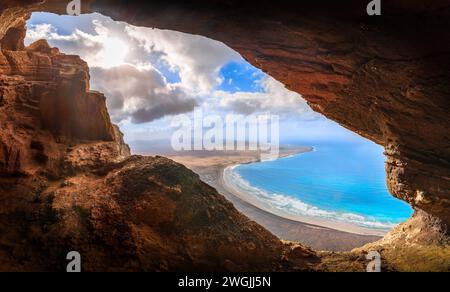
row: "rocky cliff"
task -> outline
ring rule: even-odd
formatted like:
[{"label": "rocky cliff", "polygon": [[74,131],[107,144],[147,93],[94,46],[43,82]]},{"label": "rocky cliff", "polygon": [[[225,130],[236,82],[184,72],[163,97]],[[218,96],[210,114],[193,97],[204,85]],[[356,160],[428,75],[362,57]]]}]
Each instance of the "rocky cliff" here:
[{"label": "rocky cliff", "polygon": [[[366,13],[366,1],[353,0],[343,1],[260,1],[256,4],[251,1],[216,0],[210,1],[154,1],[143,3],[137,0],[132,2],[93,0],[85,8],[135,25],[168,29],[203,35],[223,42],[237,51],[251,63],[285,84],[288,88],[301,94],[315,110],[355,132],[385,147],[387,181],[390,192],[395,196],[411,204],[416,211],[414,217],[401,228],[394,230],[391,239],[410,238],[407,242],[399,240],[398,246],[413,243],[428,246],[431,238],[444,250],[448,249],[450,221],[450,90],[450,2],[443,0],[430,2],[421,0],[401,1],[383,1],[382,16],[370,18]],[[447,266],[450,266],[449,254],[444,252]],[[411,248],[411,258],[416,253]],[[410,230],[420,229],[419,234]],[[382,249],[384,241],[377,248]]]},{"label": "rocky cliff", "polygon": [[[89,68],[79,57],[61,54],[58,49],[50,47],[44,39],[25,47],[23,41],[25,34],[24,22],[18,22],[8,29],[1,40],[0,111],[0,271],[64,271],[67,263],[65,257],[69,251],[76,250],[82,254],[83,271],[268,271],[294,269],[306,270],[318,259],[314,252],[300,246],[284,244],[263,228],[242,215],[223,197],[204,183],[190,170],[165,158],[132,156],[117,127],[111,123],[103,94],[89,90]],[[287,260],[292,253],[298,254],[295,263]]]},{"label": "rocky cliff", "polygon": [[0,186],[0,268],[6,270],[63,269],[60,259],[71,249],[78,249],[87,255],[86,270],[206,270],[364,270],[364,252],[374,249],[382,251],[385,267],[391,270],[448,270],[450,260],[448,234],[450,223],[449,73],[450,63],[449,5],[447,1],[435,1],[431,4],[420,1],[391,1],[384,6],[385,16],[368,19],[361,1],[329,2],[326,14],[320,0],[311,5],[299,0],[297,4],[280,1],[245,2],[232,0],[194,1],[83,1],[85,10],[98,12],[137,25],[171,29],[204,35],[224,42],[242,54],[249,61],[304,96],[313,108],[354,131],[384,146],[388,157],[386,166],[389,188],[394,195],[410,203],[417,211],[413,218],[393,231],[382,241],[347,254],[316,253],[300,246],[284,245],[266,231],[240,214],[212,189],[201,183],[192,172],[163,158],[128,157],[128,149],[121,141],[121,135],[109,120],[102,94],[89,91],[87,65],[77,57],[63,55],[42,40],[25,49],[23,24],[30,12],[39,10],[65,12],[62,1],[2,1],[0,5],[0,172],[2,182]]},{"label": "rocky cliff", "polygon": [[1,42],[0,63],[1,72],[0,89],[0,118],[1,122],[0,141],[0,175],[32,175],[38,171],[50,176],[57,176],[65,173],[64,164],[64,159],[70,157],[71,145],[82,143],[79,141],[104,141],[104,147],[110,147],[109,156],[106,160],[114,159],[122,154],[127,154],[119,146],[114,148],[120,140],[121,135],[118,130],[111,122],[106,107],[105,98],[101,93],[89,91],[89,71],[86,63],[76,56],[68,56],[59,53],[58,49],[51,48],[45,40],[41,40],[25,48],[23,44],[25,33],[24,23],[20,23],[17,27],[10,28]]},{"label": "rocky cliff", "polygon": [[450,226],[450,127],[449,102],[450,90],[450,5],[448,1],[386,1],[383,5],[383,17],[367,17],[365,1],[354,0],[342,1],[259,1],[257,5],[253,2],[223,0],[203,1],[154,1],[143,3],[139,1],[109,1],[95,0],[87,2],[85,8],[135,25],[168,29],[203,35],[223,42],[239,52],[251,63],[285,84],[288,88],[301,94],[315,110],[355,132],[385,147],[387,158],[386,168],[389,188],[395,196],[440,219],[445,226]]}]

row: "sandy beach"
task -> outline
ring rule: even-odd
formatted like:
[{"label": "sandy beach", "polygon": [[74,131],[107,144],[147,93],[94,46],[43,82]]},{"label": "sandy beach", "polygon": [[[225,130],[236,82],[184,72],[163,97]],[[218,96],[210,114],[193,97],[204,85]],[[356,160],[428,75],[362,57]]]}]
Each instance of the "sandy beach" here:
[{"label": "sandy beach", "polygon": [[[256,162],[260,160],[260,153],[247,151],[194,151],[165,154],[170,158],[184,165],[200,175],[202,180],[218,190],[224,196],[242,213],[252,220],[258,223],[283,240],[301,242],[317,250],[340,251],[348,251],[381,238],[382,234],[378,231],[353,225],[310,217],[294,216],[278,212],[240,191],[224,179],[224,171],[227,167],[231,167],[240,164]],[[302,148],[283,148],[280,152],[281,158],[313,150],[309,147]]]}]

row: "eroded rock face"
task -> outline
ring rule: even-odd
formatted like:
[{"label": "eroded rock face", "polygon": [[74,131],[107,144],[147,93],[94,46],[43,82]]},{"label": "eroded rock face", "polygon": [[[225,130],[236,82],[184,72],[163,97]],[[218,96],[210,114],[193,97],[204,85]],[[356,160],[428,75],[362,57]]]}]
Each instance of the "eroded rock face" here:
[{"label": "eroded rock face", "polygon": [[58,49],[50,47],[45,40],[40,40],[27,47],[23,46],[24,22],[8,29],[1,40],[0,70],[0,271],[64,271],[67,263],[65,254],[74,250],[82,253],[83,271],[253,271],[308,270],[319,260],[314,252],[299,245],[286,245],[265,229],[243,216],[227,200],[188,169],[165,158],[130,156],[130,149],[124,142],[118,127],[111,123],[103,94],[89,90],[89,68],[79,57],[61,54]]},{"label": "eroded rock face", "polygon": [[[25,174],[33,174],[37,171],[43,172],[48,171],[48,175],[57,175],[61,173],[67,149],[72,144],[81,144],[81,141],[103,141],[105,145],[109,142],[112,149],[121,140],[121,136],[111,122],[106,107],[105,98],[101,93],[89,91],[89,71],[86,63],[76,56],[70,56],[61,54],[58,49],[51,48],[45,40],[38,41],[26,48],[23,44],[25,34],[24,22],[15,27],[11,28],[6,32],[0,54],[2,78],[0,80],[0,118],[1,122],[0,143],[0,173],[10,175]],[[102,152],[110,160],[120,156],[120,149]],[[14,34],[21,38],[12,44],[10,40],[15,39]]]},{"label": "eroded rock face", "polygon": [[[286,246],[259,226],[247,220],[213,190],[201,183],[193,173],[165,159],[131,157],[118,129],[111,124],[102,94],[89,91],[89,75],[87,65],[77,57],[63,55],[42,40],[25,49],[20,40],[24,34],[23,23],[34,9],[65,13],[65,2],[29,0],[25,1],[0,1],[0,181],[0,267],[4,270],[63,270],[65,252],[76,247],[89,256],[86,265],[87,270],[348,270],[364,270],[363,249],[350,254],[319,254],[300,246]],[[388,158],[386,167],[390,191],[419,210],[413,219],[396,229],[383,241],[367,247],[385,250],[383,256],[390,262],[389,269],[400,270],[417,255],[435,269],[444,269],[449,259],[446,233],[450,222],[449,198],[449,87],[450,37],[448,33],[449,10],[447,1],[436,1],[425,6],[416,1],[392,1],[385,6],[386,16],[379,19],[368,19],[361,1],[336,2],[325,15],[313,4],[261,1],[256,5],[234,0],[186,1],[120,1],[86,0],[84,8],[138,25],[171,29],[204,35],[224,42],[239,52],[249,61],[304,96],[313,108],[354,131],[385,146]],[[401,259],[390,253],[402,244],[418,248]],[[420,249],[425,244],[432,249]]]},{"label": "eroded rock face", "polygon": [[381,251],[385,269],[390,270],[414,272],[427,271],[450,271],[450,241],[442,229],[442,225],[439,220],[423,211],[417,211],[410,220],[397,226],[392,230],[380,241],[366,245],[353,251],[353,254],[365,254],[370,251],[376,250]]},{"label": "eroded rock face", "polygon": [[[199,177],[184,167],[164,158],[132,156],[119,163],[108,163],[99,168],[91,167],[88,172],[80,171],[61,180],[51,182],[36,178],[22,178],[15,181],[22,186],[14,188],[9,201],[10,205],[6,208],[8,190],[2,181],[0,192],[2,203],[0,215],[1,244],[0,253],[0,271],[18,270],[23,271],[65,271],[65,255],[68,251],[77,250],[83,255],[83,271],[270,271],[287,269],[293,266],[281,258],[284,254],[289,255],[290,248],[282,244],[278,239],[263,228],[237,212],[229,202],[212,188],[200,181]],[[309,252],[308,257],[299,267],[307,270],[308,264],[318,260],[313,252]],[[21,219],[26,213],[27,222]],[[21,236],[19,241],[16,234]]]},{"label": "eroded rock face", "polygon": [[259,1],[257,5],[251,2],[222,0],[206,1],[127,1],[126,5],[121,1],[94,0],[89,2],[89,9],[135,25],[168,29],[203,35],[223,42],[242,54],[248,61],[285,84],[288,88],[301,94],[315,110],[338,122],[342,125],[386,147],[387,162],[386,166],[389,189],[395,196],[408,202],[416,209],[421,209],[438,218],[446,225],[450,226],[450,65],[450,4],[446,1],[435,1],[426,5],[421,1],[391,1],[383,4],[383,17],[367,17],[365,1],[295,1]]}]

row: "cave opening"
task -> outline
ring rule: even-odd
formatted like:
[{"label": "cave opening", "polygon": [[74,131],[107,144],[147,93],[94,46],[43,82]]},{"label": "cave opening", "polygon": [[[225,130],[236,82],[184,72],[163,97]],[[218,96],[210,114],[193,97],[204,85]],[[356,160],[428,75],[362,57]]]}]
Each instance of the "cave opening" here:
[{"label": "cave opening", "polygon": [[[409,205],[391,196],[387,190],[383,148],[342,127],[338,124],[313,111],[300,95],[287,89],[278,81],[246,62],[242,56],[222,43],[203,37],[172,31],[137,27],[113,20],[100,14],[89,14],[73,17],[44,13],[34,13],[27,24],[26,46],[44,38],[63,53],[78,55],[90,66],[91,89],[105,94],[109,113],[113,121],[118,124],[134,154],[166,156],[192,169],[236,206],[238,210],[282,239],[301,242],[321,250],[349,250],[377,240],[396,225],[408,219],[413,212]],[[227,149],[191,149],[180,152],[173,150],[174,120],[181,117],[195,122],[198,109],[207,117],[224,121],[231,115],[260,117],[269,113],[279,117],[279,142],[281,159],[260,162],[260,150],[241,149],[234,151]],[[252,144],[251,132],[243,135],[247,147]],[[251,127],[251,122],[243,126],[244,133]],[[211,123],[204,127],[205,132],[211,129]],[[241,142],[236,135],[233,145]],[[190,139],[195,144],[195,135]]]}]

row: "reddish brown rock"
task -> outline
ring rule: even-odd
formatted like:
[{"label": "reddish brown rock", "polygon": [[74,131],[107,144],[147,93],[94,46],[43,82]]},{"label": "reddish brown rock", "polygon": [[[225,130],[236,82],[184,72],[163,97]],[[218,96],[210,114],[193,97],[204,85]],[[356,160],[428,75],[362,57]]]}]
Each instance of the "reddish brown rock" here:
[{"label": "reddish brown rock", "polygon": [[[35,43],[26,48],[22,46],[16,46],[18,50],[2,50],[0,56],[0,69],[3,74],[0,80],[0,118],[2,129],[0,133],[0,172],[11,174],[28,174],[46,170],[52,175],[60,175],[67,147],[74,143],[79,144],[83,141],[96,141],[111,142],[108,150],[112,147],[115,151],[106,152],[102,155],[113,160],[117,157],[122,157],[127,155],[126,151],[121,151],[124,147],[115,146],[124,143],[111,122],[106,107],[105,98],[101,93],[89,91],[89,71],[86,63],[76,56],[61,55],[58,50],[50,48],[47,42],[42,40]],[[20,34],[23,43],[24,34]]]},{"label": "reddish brown rock", "polygon": [[[130,149],[124,142],[118,127],[111,123],[103,94],[89,90],[89,71],[86,63],[76,56],[63,55],[42,40],[27,47],[11,46],[1,51],[3,69],[0,78],[0,203],[0,271],[64,271],[68,251],[77,250],[83,255],[83,271],[271,271],[290,267],[280,259],[286,248],[282,242],[263,228],[245,217],[212,188],[200,181],[199,177],[184,167],[162,157],[130,157]],[[310,261],[305,261],[302,267],[306,267]]]},{"label": "reddish brown rock", "polygon": [[[83,271],[167,271],[186,270],[221,271],[231,269],[229,262],[233,262],[233,271],[270,271],[279,269],[284,245],[267,231],[237,212],[231,204],[189,170],[167,159],[160,158],[129,157],[130,152],[117,126],[112,125],[105,104],[105,98],[101,93],[89,91],[89,73],[86,63],[77,57],[59,54],[44,41],[39,41],[20,51],[4,50],[10,73],[0,75],[0,202],[0,271],[63,271],[65,267],[65,253],[77,249],[83,256]],[[229,245],[228,238],[232,238],[234,245]]]},{"label": "reddish brown rock", "polygon": [[446,230],[450,227],[450,117],[449,113],[450,103],[450,3],[445,0],[435,1],[426,5],[421,1],[391,1],[383,4],[383,17],[367,17],[365,1],[259,1],[258,3],[229,0],[197,1],[153,1],[149,2],[129,1],[124,6],[122,1],[93,0],[89,3],[92,10],[135,25],[174,30],[206,36],[223,42],[240,53],[251,63],[285,84],[288,88],[301,94],[315,110],[346,127],[386,148],[387,161],[386,165],[388,186],[393,195],[408,202],[416,209],[425,211],[440,219]]},{"label": "reddish brown rock", "polygon": [[[297,245],[285,245],[266,231],[237,212],[231,205],[188,170],[163,158],[127,157],[129,150],[109,120],[102,94],[89,92],[87,65],[77,57],[63,55],[51,49],[42,41],[24,49],[18,41],[24,32],[19,29],[34,9],[65,13],[65,4],[60,1],[0,1],[0,43],[4,44],[0,59],[0,270],[64,270],[66,252],[75,249],[86,255],[85,269],[91,271],[112,270],[141,271],[170,270],[209,270],[255,271],[276,270],[364,271],[366,265],[364,254],[373,248],[382,251],[385,270],[406,270],[412,265],[419,270],[445,270],[450,260],[447,232],[450,220],[449,203],[449,83],[450,37],[448,33],[449,6],[447,1],[434,1],[423,6],[419,0],[391,1],[384,6],[385,16],[377,19],[367,17],[360,1],[335,2],[323,13],[323,6],[299,1],[294,4],[282,1],[247,2],[230,0],[188,1],[120,1],[86,0],[84,8],[138,25],[171,29],[207,36],[224,42],[239,52],[249,61],[304,96],[314,109],[354,131],[386,147],[388,181],[391,192],[414,206],[418,211],[412,219],[394,230],[382,241],[350,253],[318,253]],[[79,120],[84,116],[89,122]]]},{"label": "reddish brown rock", "polygon": [[[110,164],[104,169],[89,168],[88,172],[78,172],[74,175],[58,181],[47,181],[38,177],[15,180],[22,185],[9,196],[9,206],[0,206],[0,227],[2,242],[0,253],[0,270],[63,271],[65,267],[65,255],[68,251],[77,250],[83,255],[83,271],[225,271],[230,269],[240,271],[270,271],[279,270],[282,263],[281,256],[286,247],[274,236],[241,214],[222,196],[201,181],[199,177],[184,167],[164,158],[156,157],[131,157],[119,163]],[[5,179],[1,177],[0,197],[4,203],[12,190],[4,185]],[[315,258],[312,253],[302,265],[304,269]],[[27,212],[27,223],[20,217],[21,212]],[[230,244],[226,238],[232,238],[234,244]],[[19,241],[15,234],[21,234]],[[235,263],[232,268],[228,261]]]},{"label": "reddish brown rock", "polygon": [[21,27],[13,27],[8,30],[6,34],[3,38],[0,44],[2,50],[10,50],[14,51],[23,50],[24,48],[23,40],[26,34],[26,32],[25,28]]},{"label": "reddish brown rock", "polygon": [[41,39],[29,45],[27,49],[28,51],[32,51],[39,52],[43,53],[47,55],[51,55],[52,53],[52,51],[55,55],[58,53],[58,49],[56,48],[51,48],[47,40],[43,39]]}]

